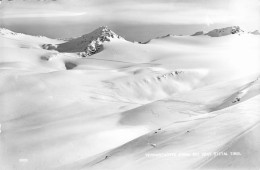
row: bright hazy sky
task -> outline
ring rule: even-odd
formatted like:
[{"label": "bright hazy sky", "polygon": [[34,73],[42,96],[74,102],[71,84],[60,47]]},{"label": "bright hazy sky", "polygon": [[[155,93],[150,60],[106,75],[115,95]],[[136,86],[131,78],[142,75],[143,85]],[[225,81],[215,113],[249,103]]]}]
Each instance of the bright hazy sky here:
[{"label": "bright hazy sky", "polygon": [[53,37],[72,37],[87,33],[99,26],[104,25],[108,25],[111,29],[120,34],[128,39],[133,40],[143,41],[153,37],[164,35],[169,33],[174,34],[191,34],[197,31],[203,30],[207,31],[211,29],[235,25],[239,25],[243,30],[252,31],[256,29],[260,29],[260,0],[58,0],[54,1],[50,0],[41,1],[33,0],[28,0],[25,2],[22,0],[14,0],[10,2],[4,0],[0,6],[0,26],[8,28],[15,31],[34,34],[41,34]]}]

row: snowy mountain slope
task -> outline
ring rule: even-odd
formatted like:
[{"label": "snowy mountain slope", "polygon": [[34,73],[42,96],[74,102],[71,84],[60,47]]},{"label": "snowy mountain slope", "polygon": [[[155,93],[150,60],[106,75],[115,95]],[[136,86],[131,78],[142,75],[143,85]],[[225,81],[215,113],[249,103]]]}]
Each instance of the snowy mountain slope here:
[{"label": "snowy mountain slope", "polygon": [[[233,155],[229,154],[228,156],[216,156],[200,166],[200,169],[206,170],[207,169],[241,169],[241,167],[246,167],[243,169],[247,169],[249,167],[252,169],[257,169],[259,166],[259,160],[260,156],[258,151],[254,148],[258,148],[260,136],[259,138],[260,125],[255,125],[254,127],[249,130],[243,135],[235,141],[224,150],[223,151],[227,153],[233,153]],[[240,151],[238,152],[233,152],[235,151]],[[245,156],[240,156],[243,154]]]},{"label": "snowy mountain slope", "polygon": [[[183,119],[206,113],[223,109],[235,104],[231,102],[231,104],[222,107],[218,107],[223,104],[222,102],[227,98],[235,93],[239,93],[240,89],[244,87],[250,81],[258,75],[253,75],[248,77],[241,79],[230,81],[224,83],[220,83],[192,90],[193,91],[175,93],[171,96],[136,108],[131,110],[126,111],[122,113],[122,117],[120,123],[133,126],[136,125],[140,126],[145,125],[153,129],[159,128],[167,125],[173,122],[177,122]],[[252,88],[250,95],[247,96],[247,100],[259,94],[258,88],[260,86],[256,84],[254,88]],[[241,102],[246,100],[241,100]]]},{"label": "snowy mountain slope", "polygon": [[[102,41],[102,51],[87,57],[82,57],[77,53],[88,46],[89,41],[84,42],[83,36],[78,38],[66,41],[55,40],[14,33],[6,33],[0,36],[0,122],[1,126],[0,141],[0,169],[14,170],[19,169],[23,170],[64,168],[73,169],[87,168],[98,160],[104,163],[104,167],[115,167],[119,159],[102,154],[108,150],[121,152],[120,146],[126,143],[127,151],[123,151],[127,157],[122,157],[122,162],[127,166],[127,162],[133,165],[128,169],[148,169],[157,164],[162,165],[161,169],[172,168],[173,163],[182,167],[198,163],[201,159],[192,159],[185,164],[186,159],[175,159],[169,162],[154,158],[151,164],[150,158],[139,157],[141,152],[158,148],[176,152],[180,148],[182,152],[196,151],[188,146],[195,148],[203,148],[204,144],[203,139],[208,142],[208,151],[215,150],[217,146],[224,145],[237,133],[242,132],[259,119],[254,112],[259,113],[256,103],[258,84],[250,85],[256,79],[255,72],[259,77],[259,36],[248,34],[225,36],[214,38],[207,36],[170,36],[153,40],[146,44],[131,43],[109,33],[103,33],[101,28],[93,39]],[[181,134],[198,127],[198,133],[191,132],[191,139],[186,135],[180,135],[179,141],[188,147],[181,147],[178,142],[174,143],[174,134]],[[241,94],[245,94],[240,101],[224,107],[218,107],[229,98],[228,103]],[[222,144],[218,145],[206,137],[214,131],[218,134],[211,139],[221,140]],[[162,138],[156,138],[155,134],[159,134],[165,127],[169,133]],[[55,47],[65,47],[67,44],[71,51],[58,52]],[[41,49],[44,44],[50,44],[54,45],[54,50]],[[148,134],[152,134],[161,145],[155,142],[145,140],[150,138]],[[220,124],[231,130],[227,133],[222,129],[215,126]],[[141,161],[132,160],[129,150],[134,151],[133,155]],[[214,119],[218,113],[226,116],[221,119]],[[86,34],[85,40],[94,40]],[[102,163],[92,167],[103,168]],[[198,122],[205,124],[199,129]],[[235,121],[228,125],[233,116]],[[154,129],[163,128],[156,133]],[[242,115],[235,117],[235,112]],[[96,158],[99,154],[104,156]]]},{"label": "snowy mountain slope", "polygon": [[233,94],[229,97],[223,101],[224,102],[212,110],[219,110],[223,108],[229,107],[231,106],[239,103],[249,99],[257,95],[259,95],[260,91],[260,87],[259,78],[257,78],[257,79],[247,84],[243,87],[237,92]]},{"label": "snowy mountain slope", "polygon": [[[148,101],[140,103],[128,101],[131,96],[123,95],[118,95],[113,87],[109,86],[108,82],[121,77],[126,77],[132,74],[131,69],[145,70],[153,64],[143,64],[137,65],[133,63],[126,60],[131,53],[122,57],[122,63],[115,60],[109,61],[100,59],[103,57],[90,59],[79,58],[76,54],[60,53],[39,48],[42,40],[37,38],[29,42],[13,38],[5,37],[1,37],[1,73],[1,90],[0,103],[2,110],[0,118],[2,130],[5,134],[0,143],[6,148],[1,151],[1,155],[5,155],[5,159],[1,159],[1,168],[8,169],[22,169],[19,159],[28,159],[30,163],[24,166],[24,169],[47,168],[58,166],[76,161],[82,157],[90,156],[119,145],[135,138],[147,132],[146,127],[127,127],[123,125],[121,129],[117,124],[118,118],[103,119],[104,116],[134,108]],[[102,142],[111,139],[111,134],[120,135],[122,140],[111,140],[111,145],[102,145],[96,141],[102,138]],[[91,129],[97,129],[96,124],[103,120],[107,126],[100,126],[100,133],[93,134]],[[78,66],[68,72],[64,65],[69,61],[78,65]],[[137,47],[131,43],[130,47],[138,51],[142,52],[141,47]],[[144,59],[136,57],[135,62],[141,63]],[[82,138],[80,137],[88,132],[88,137]],[[73,153],[70,157],[67,153],[68,149]],[[66,139],[66,143],[60,143],[61,139]],[[21,150],[13,150],[13,148],[25,148]],[[112,50],[108,50],[111,58]],[[68,146],[67,141],[74,145]],[[114,47],[107,46],[109,49],[113,49]],[[127,43],[120,45],[123,47]],[[55,150],[56,154],[51,154]],[[122,48],[121,56],[124,51]],[[125,137],[121,136],[125,133]],[[129,58],[129,61],[134,61]]]},{"label": "snowy mountain slope", "polygon": [[[259,124],[260,120],[259,109],[258,105],[259,99],[260,99],[258,94],[257,97],[254,97],[233,107],[224,109],[218,110],[209,114],[202,113],[187,117],[181,117],[181,121],[176,119],[175,122],[164,124],[157,124],[151,132],[112,150],[99,154],[92,158],[83,160],[63,168],[74,169],[157,169],[170,169],[174,168],[183,169],[191,169],[200,166],[209,159],[214,158],[213,155],[207,155],[206,154],[225,150],[227,148],[231,147],[230,143],[235,141],[257,124]],[[141,120],[145,123],[145,121],[149,122],[149,114],[144,113],[153,110],[158,114],[153,119],[161,123],[168,119],[173,120],[175,119],[169,119],[170,113],[158,106],[158,104],[166,106],[166,104],[156,102],[153,104],[144,106],[146,109],[142,111],[134,109],[124,121],[132,122],[131,126],[136,125],[140,126]],[[120,167],[113,163],[119,161],[124,163]],[[188,111],[189,106],[182,107],[183,111]],[[217,94],[216,89],[211,88],[211,91]],[[164,100],[173,103],[177,101],[169,100]],[[173,154],[186,154],[186,155],[178,156]],[[228,82],[229,86],[232,87],[232,82]],[[134,114],[135,118],[131,117],[130,114]],[[164,121],[159,120],[166,116]],[[181,106],[186,102],[180,102]],[[198,155],[187,155],[193,153]],[[180,118],[180,114],[175,116]],[[198,104],[196,109],[200,108]],[[242,83],[240,80],[236,82]],[[139,118],[135,116],[139,114]],[[175,162],[173,164],[169,162]],[[203,153],[206,155],[201,155]]]}]

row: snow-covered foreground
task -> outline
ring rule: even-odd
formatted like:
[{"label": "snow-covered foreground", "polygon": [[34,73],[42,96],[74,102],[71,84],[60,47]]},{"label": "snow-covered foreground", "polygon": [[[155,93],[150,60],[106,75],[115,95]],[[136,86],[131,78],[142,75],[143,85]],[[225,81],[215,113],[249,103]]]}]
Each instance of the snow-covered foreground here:
[{"label": "snow-covered foreground", "polygon": [[[1,126],[0,141],[0,170],[69,169],[73,170],[80,169],[112,169],[146,170],[155,169],[192,169],[196,168],[207,169],[251,169],[260,169],[259,156],[260,149],[253,139],[257,138],[259,133],[260,111],[260,84],[259,80],[260,36],[256,34],[246,33],[235,27],[235,33],[232,28],[216,30],[208,33],[195,36],[167,36],[151,40],[144,44],[128,42],[105,27],[101,27],[91,33],[71,40],[56,40],[43,37],[36,37],[12,32],[5,29],[0,29],[0,122]],[[213,152],[221,153],[228,152],[228,156],[222,155],[214,158]],[[247,136],[252,139],[252,145],[246,140]],[[249,146],[252,153],[246,152]],[[230,152],[239,154],[234,156]]]}]

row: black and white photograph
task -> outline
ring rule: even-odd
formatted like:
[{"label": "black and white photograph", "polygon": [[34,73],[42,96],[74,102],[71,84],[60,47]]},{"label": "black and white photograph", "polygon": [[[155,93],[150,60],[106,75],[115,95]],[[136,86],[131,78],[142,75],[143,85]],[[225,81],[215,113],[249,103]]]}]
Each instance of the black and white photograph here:
[{"label": "black and white photograph", "polygon": [[0,0],[0,170],[260,170],[260,0]]}]

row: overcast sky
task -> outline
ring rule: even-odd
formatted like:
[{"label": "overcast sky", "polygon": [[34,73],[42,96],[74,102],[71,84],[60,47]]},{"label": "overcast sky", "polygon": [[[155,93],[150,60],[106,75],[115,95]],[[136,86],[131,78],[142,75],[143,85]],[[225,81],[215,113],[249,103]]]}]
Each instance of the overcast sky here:
[{"label": "overcast sky", "polygon": [[159,36],[170,33],[173,34],[190,34],[200,30],[207,31],[211,29],[216,28],[234,25],[238,25],[243,29],[250,31],[260,28],[260,0],[55,0],[57,1],[49,0],[14,0],[12,1],[3,1],[0,7],[0,26],[9,28],[15,31],[34,34],[41,34],[53,37],[72,37],[87,33],[99,26],[103,25],[107,25],[116,32],[131,40],[143,41],[153,37]]}]

